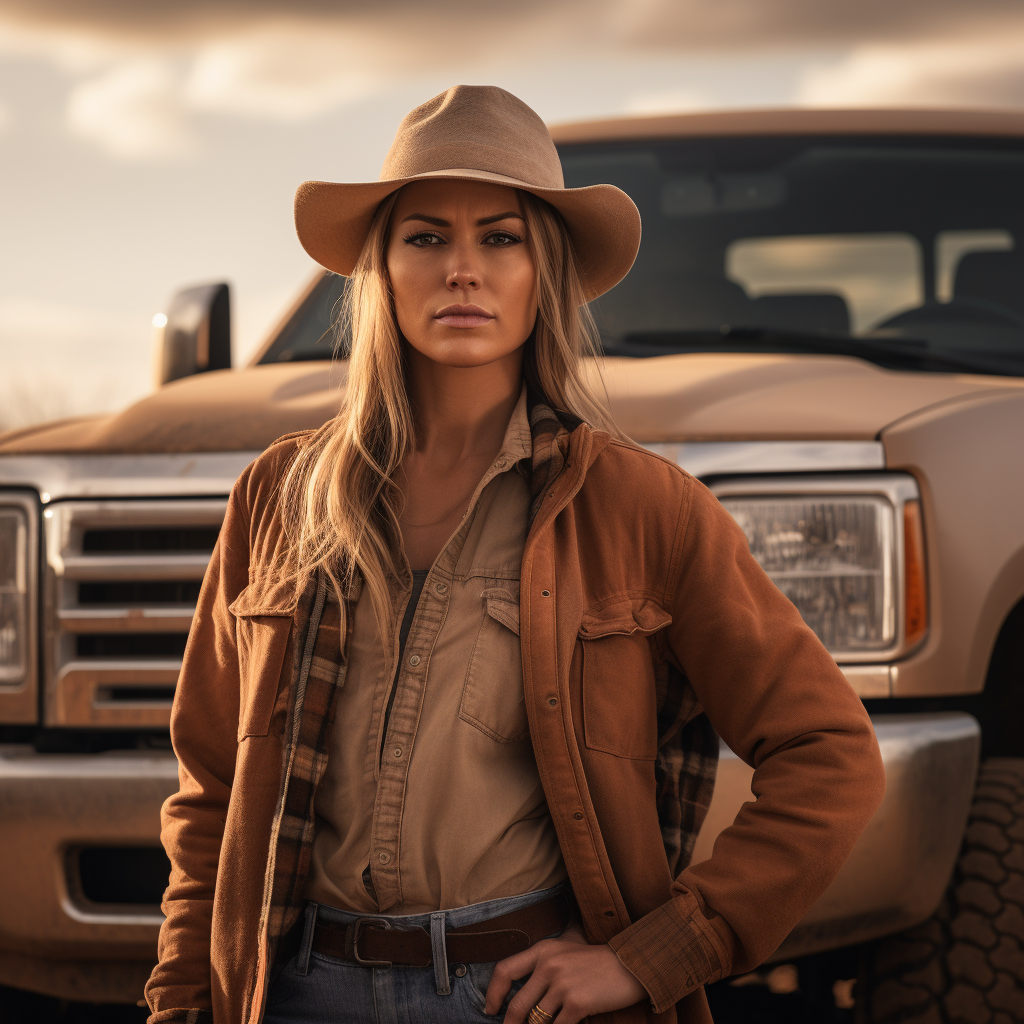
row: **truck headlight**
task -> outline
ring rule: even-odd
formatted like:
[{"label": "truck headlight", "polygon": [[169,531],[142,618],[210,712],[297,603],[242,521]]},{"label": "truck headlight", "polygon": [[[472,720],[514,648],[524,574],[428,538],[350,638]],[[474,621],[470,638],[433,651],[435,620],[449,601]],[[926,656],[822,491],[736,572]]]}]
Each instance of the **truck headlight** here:
[{"label": "truck headlight", "polygon": [[28,580],[28,521],[25,511],[18,507],[0,506],[0,683],[17,683],[23,681],[28,669],[28,627],[29,603]]},{"label": "truck headlight", "polygon": [[[911,646],[923,637],[926,626],[923,546],[916,486],[910,478],[896,477],[878,487],[883,493],[814,493],[814,482],[791,480],[780,486],[785,490],[798,487],[805,493],[767,493],[769,481],[760,481],[761,494],[719,493],[720,500],[745,533],[751,552],[778,588],[788,597],[833,656],[845,656],[843,660],[875,660]],[[872,490],[872,481],[863,479],[858,483],[844,482],[848,490]],[[833,491],[845,485],[829,479],[827,489]]]}]

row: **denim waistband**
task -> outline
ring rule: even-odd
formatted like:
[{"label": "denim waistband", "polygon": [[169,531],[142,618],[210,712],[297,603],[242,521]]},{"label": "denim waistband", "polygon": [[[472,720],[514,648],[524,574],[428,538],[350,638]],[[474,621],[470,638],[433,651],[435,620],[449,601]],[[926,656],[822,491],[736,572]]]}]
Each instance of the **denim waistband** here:
[{"label": "denim waistband", "polygon": [[344,926],[360,919],[385,919],[395,928],[424,928],[428,930],[439,912],[444,914],[447,928],[452,929],[477,923],[533,905],[568,890],[568,883],[564,882],[554,887],[514,896],[495,899],[458,908],[438,912],[408,915],[370,914],[343,911],[324,904],[317,904],[316,915],[318,920]]},{"label": "denim waistband", "polygon": [[311,901],[307,906],[299,955],[298,969],[301,974],[308,972],[314,926],[318,921],[344,927],[360,920],[369,923],[375,920],[386,920],[392,928],[403,929],[423,928],[431,935],[432,962],[438,995],[447,995],[451,993],[446,942],[446,931],[492,919],[539,903],[569,890],[568,881],[553,887],[515,896],[496,899],[449,910],[409,915],[363,914],[342,910]]}]

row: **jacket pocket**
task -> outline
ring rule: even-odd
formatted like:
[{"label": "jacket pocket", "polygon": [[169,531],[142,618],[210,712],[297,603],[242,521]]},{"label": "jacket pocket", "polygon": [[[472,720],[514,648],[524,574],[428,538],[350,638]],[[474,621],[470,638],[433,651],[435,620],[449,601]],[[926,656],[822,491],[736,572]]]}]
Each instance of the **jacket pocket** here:
[{"label": "jacket pocket", "polygon": [[657,699],[653,657],[648,637],[670,623],[671,616],[651,601],[625,601],[585,615],[578,634],[582,651],[582,688],[584,737],[588,748],[630,759],[654,760],[657,753]]},{"label": "jacket pocket", "polygon": [[497,742],[508,743],[524,739],[530,735],[524,697],[520,641],[518,584],[489,587],[483,593],[484,610],[481,623],[469,662],[459,711],[460,718]]},{"label": "jacket pocket", "polygon": [[257,594],[249,587],[244,590],[228,608],[236,618],[236,644],[239,672],[239,715],[237,739],[267,735],[280,688],[283,665],[290,639],[295,602],[279,600],[282,595],[264,592]]}]

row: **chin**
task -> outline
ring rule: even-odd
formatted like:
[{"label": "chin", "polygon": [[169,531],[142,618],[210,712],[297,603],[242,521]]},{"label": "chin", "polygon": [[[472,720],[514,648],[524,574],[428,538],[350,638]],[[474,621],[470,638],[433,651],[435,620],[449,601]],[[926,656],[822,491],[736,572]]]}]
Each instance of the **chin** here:
[{"label": "chin", "polygon": [[471,368],[487,365],[503,358],[515,351],[520,346],[497,343],[493,340],[466,338],[454,338],[415,346],[422,355],[434,362],[444,365],[462,368]]}]

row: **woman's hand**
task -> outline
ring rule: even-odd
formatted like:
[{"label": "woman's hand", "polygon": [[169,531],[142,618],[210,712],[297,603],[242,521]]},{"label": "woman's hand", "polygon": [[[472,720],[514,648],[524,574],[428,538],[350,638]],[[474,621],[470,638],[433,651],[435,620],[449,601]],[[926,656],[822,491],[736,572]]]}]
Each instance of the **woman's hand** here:
[{"label": "woman's hand", "polygon": [[531,1008],[536,1004],[555,1019],[553,1024],[576,1024],[589,1015],[616,1010],[635,1004],[647,996],[646,991],[634,975],[625,968],[608,945],[590,945],[578,925],[570,924],[559,938],[542,940],[523,952],[507,958],[496,965],[487,990],[485,1012],[492,1015],[498,1012],[514,980],[530,975],[529,979],[512,1000],[504,1018],[506,1024],[524,1024]]}]

